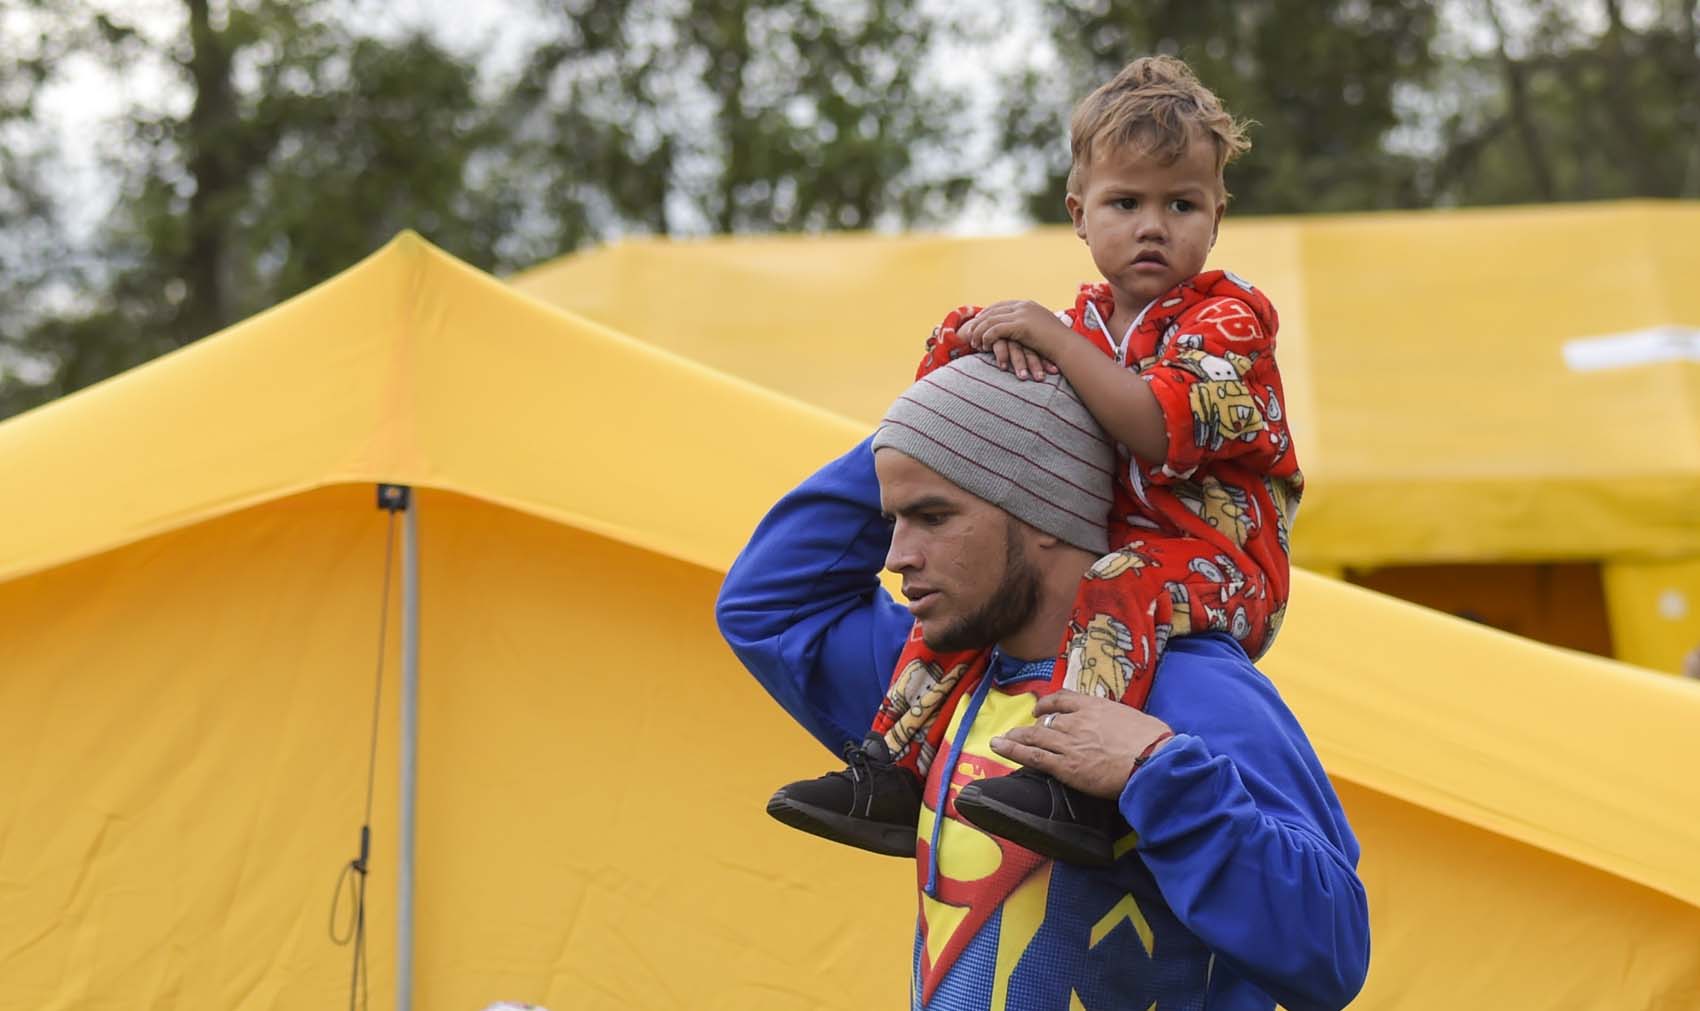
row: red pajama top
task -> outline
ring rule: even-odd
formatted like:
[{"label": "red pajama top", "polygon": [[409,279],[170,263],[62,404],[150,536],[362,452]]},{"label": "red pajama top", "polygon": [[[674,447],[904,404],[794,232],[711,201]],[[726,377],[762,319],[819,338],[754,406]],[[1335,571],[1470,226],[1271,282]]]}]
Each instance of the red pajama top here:
[{"label": "red pajama top", "polygon": [[[1274,355],[1278,316],[1268,297],[1230,272],[1217,270],[1195,275],[1150,303],[1121,338],[1107,332],[1115,301],[1107,283],[1082,285],[1073,308],[1057,315],[1078,334],[1141,376],[1160,404],[1168,435],[1168,453],[1162,461],[1140,461],[1121,448],[1110,531],[1112,548],[1143,538],[1202,539],[1242,568],[1264,574],[1269,595],[1266,626],[1239,637],[1254,657],[1268,647],[1284,615],[1289,585],[1289,532],[1304,486],[1287,423],[1284,394]],[[948,314],[929,340],[918,376],[970,350],[956,329],[980,310],[964,306]]]}]

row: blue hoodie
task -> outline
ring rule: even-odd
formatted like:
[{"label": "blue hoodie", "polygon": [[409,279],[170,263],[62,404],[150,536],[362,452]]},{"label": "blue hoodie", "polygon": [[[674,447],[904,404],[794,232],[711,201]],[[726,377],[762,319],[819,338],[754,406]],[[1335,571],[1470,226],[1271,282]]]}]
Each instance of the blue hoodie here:
[{"label": "blue hoodie", "polygon": [[[1145,708],[1177,733],[1125,786],[1118,805],[1138,840],[1108,869],[1053,863],[976,830],[954,814],[954,791],[977,776],[1003,774],[1010,764],[988,748],[992,735],[1031,721],[1030,682],[1049,673],[1050,662],[999,657],[972,697],[957,707],[947,734],[949,757],[933,763],[920,826],[920,907],[911,1006],[922,1011],[1071,1011],[1076,1008],[1272,1009],[1277,1000],[1290,1011],[1343,1008],[1361,988],[1370,957],[1367,902],[1355,869],[1359,849],[1331,786],[1295,717],[1231,637],[1209,633],[1171,640]],[[867,441],[807,479],[770,510],[727,575],[716,607],[720,629],[740,660],[787,711],[834,753],[865,735],[911,625],[910,615],[877,581],[890,540]]]}]

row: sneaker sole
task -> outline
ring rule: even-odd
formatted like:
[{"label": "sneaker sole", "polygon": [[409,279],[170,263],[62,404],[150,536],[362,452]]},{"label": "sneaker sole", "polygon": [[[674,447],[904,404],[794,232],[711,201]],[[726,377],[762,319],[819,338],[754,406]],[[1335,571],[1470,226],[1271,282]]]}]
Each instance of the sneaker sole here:
[{"label": "sneaker sole", "polygon": [[976,791],[965,790],[956,797],[955,808],[969,823],[1041,855],[1076,865],[1092,867],[1106,867],[1114,864],[1113,843],[1096,833],[1062,826],[1048,819],[1040,818],[981,795]]},{"label": "sneaker sole", "polygon": [[777,820],[795,829],[846,845],[887,856],[914,858],[917,850],[916,826],[890,826],[851,817],[802,803],[776,794],[766,805],[766,812]]}]

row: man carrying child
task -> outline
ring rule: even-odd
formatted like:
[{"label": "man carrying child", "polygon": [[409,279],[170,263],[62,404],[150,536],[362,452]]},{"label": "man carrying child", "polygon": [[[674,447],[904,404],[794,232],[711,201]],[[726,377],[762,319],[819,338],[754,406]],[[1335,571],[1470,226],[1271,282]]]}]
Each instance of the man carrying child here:
[{"label": "man carrying child", "polygon": [[[726,579],[717,615],[738,656],[788,709],[828,745],[847,744],[848,769],[780,789],[768,810],[791,825],[876,852],[916,856],[922,894],[912,1004],[922,1008],[1223,1007],[1342,1007],[1361,985],[1368,954],[1367,918],[1351,832],[1301,729],[1247,657],[1268,648],[1286,606],[1288,530],[1302,490],[1274,365],[1275,312],[1261,293],[1229,274],[1201,272],[1226,205],[1221,168],[1246,145],[1238,127],[1179,60],[1138,60],[1084,102],[1074,116],[1068,209],[1105,282],[1087,287],[1062,317],[1029,302],[954,312],[934,335],[917,383],[895,403],[873,439],[818,473],[774,508]],[[875,580],[880,558],[904,579],[907,610],[888,599]],[[883,675],[892,683],[876,712],[868,686]],[[873,713],[871,733],[851,729]]]}]

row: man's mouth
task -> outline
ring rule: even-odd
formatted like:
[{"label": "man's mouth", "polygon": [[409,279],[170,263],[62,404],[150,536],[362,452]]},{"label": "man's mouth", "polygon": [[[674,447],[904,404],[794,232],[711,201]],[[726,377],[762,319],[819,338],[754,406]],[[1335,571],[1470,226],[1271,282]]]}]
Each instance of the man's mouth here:
[{"label": "man's mouth", "polygon": [[928,607],[938,596],[937,591],[929,588],[915,587],[905,587],[902,592],[908,601],[907,607],[912,616],[918,616],[920,612]]}]

